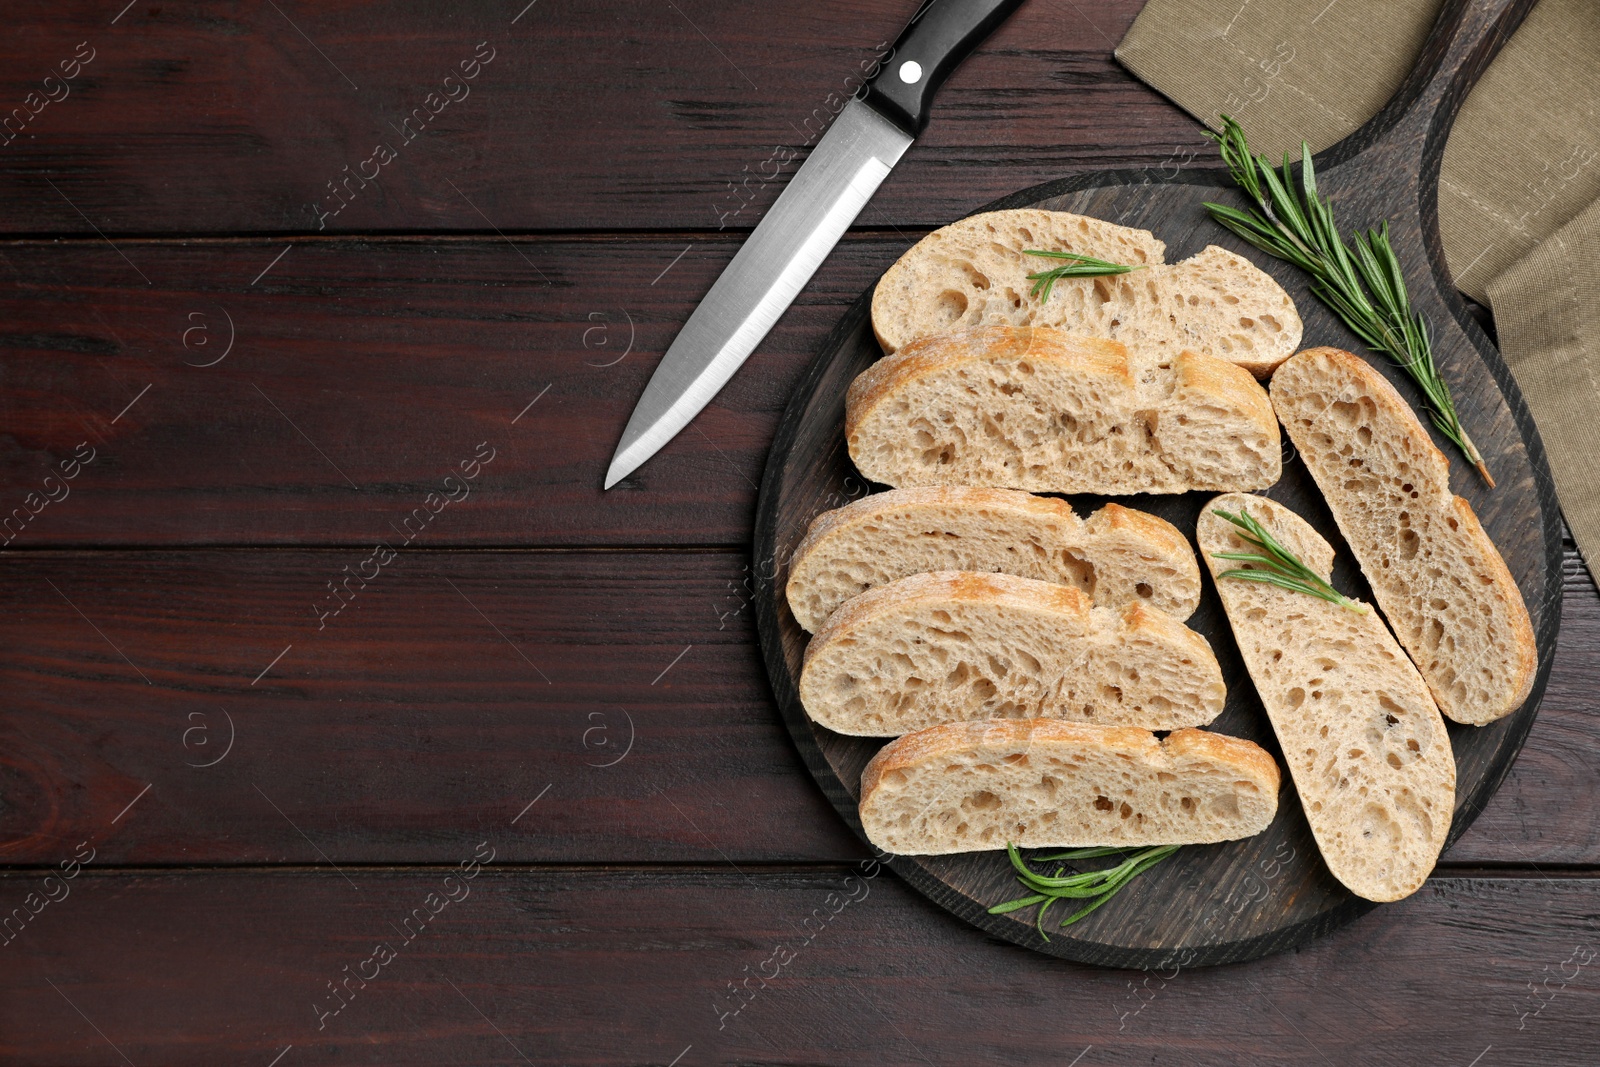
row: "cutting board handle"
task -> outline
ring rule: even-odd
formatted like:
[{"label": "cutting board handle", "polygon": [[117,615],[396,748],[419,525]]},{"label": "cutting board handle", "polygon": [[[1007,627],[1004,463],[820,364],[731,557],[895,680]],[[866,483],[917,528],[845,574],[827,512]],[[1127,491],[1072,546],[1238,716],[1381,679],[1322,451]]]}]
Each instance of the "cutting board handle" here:
[{"label": "cutting board handle", "polygon": [[1356,171],[1414,205],[1406,177],[1413,177],[1423,190],[1436,190],[1445,142],[1457,113],[1477,80],[1538,0],[1448,0],[1422,48],[1413,71],[1387,105],[1363,127],[1328,151],[1326,163],[1319,159],[1319,169],[1338,168],[1343,178]]}]

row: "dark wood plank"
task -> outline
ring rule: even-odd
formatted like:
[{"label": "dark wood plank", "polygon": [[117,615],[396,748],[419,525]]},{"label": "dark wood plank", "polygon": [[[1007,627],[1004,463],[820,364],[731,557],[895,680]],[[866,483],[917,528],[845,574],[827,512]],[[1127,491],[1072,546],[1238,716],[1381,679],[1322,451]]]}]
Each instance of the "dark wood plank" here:
[{"label": "dark wood plank", "polygon": [[[361,3],[251,4],[219,12],[191,4],[140,0],[113,24],[104,5],[31,2],[8,9],[8,31],[0,42],[0,104],[8,111],[40,92],[23,133],[0,148],[0,233],[110,233],[328,232],[749,227],[781,186],[781,162],[799,156],[916,8],[909,0],[767,4],[704,0],[691,4],[581,3],[497,6],[401,4],[377,18]],[[932,125],[873,203],[865,223],[902,226],[944,220],[1020,186],[1106,165],[1172,166],[1203,146],[1197,124],[1116,65],[1110,52],[1142,5],[1138,0],[1025,5],[944,87]],[[71,82],[43,84],[82,42],[94,55]],[[470,81],[443,82],[477,54],[494,56]],[[429,119],[418,134],[399,129],[418,107]],[[380,143],[395,155],[383,166],[373,156]],[[337,200],[327,183],[351,182]],[[65,99],[41,105],[45,89]]]},{"label": "dark wood plank", "polygon": [[365,551],[6,556],[0,563],[0,796],[0,856],[8,863],[51,862],[63,846],[94,836],[107,863],[444,862],[455,856],[454,829],[498,825],[541,797],[507,858],[523,861],[692,860],[804,860],[865,854],[807,779],[771,706],[754,647],[740,557],[729,554],[400,553],[365,587],[352,580],[353,600],[320,629],[317,614],[336,605],[326,583],[361,571]]},{"label": "dark wood plank", "polygon": [[[452,832],[508,818],[546,787],[536,832],[518,837],[505,854],[515,861],[769,861],[857,858],[865,853],[807,776],[781,724],[756,654],[744,556],[725,553],[404,552],[320,632],[312,604],[328,605],[326,583],[361,567],[360,550],[6,553],[0,566],[0,856],[7,864],[52,863],[61,849],[93,836],[107,862],[142,864],[445,862],[453,856]],[[1570,556],[1563,635],[1545,704],[1503,789],[1446,861],[1553,869],[1600,863],[1599,724],[1591,709],[1600,680],[1600,597],[1575,555]],[[152,788],[120,820],[112,821],[148,784]]]},{"label": "dark wood plank", "polygon": [[[127,262],[105,244],[0,243],[0,485],[10,547],[62,544],[365,543],[385,535],[484,442],[497,451],[466,504],[441,517],[425,536],[429,545],[633,543],[748,544],[751,509],[773,427],[799,372],[844,308],[911,242],[898,236],[846,240],[748,364],[709,408],[656,458],[609,494],[599,488],[622,429],[661,353],[737,248],[739,238],[723,237],[505,241],[466,239],[118,242]],[[65,486],[43,481],[85,441],[96,458]],[[146,287],[128,261],[156,283]]]},{"label": "dark wood plank", "polygon": [[[447,837],[460,862],[493,850],[496,860],[467,882],[445,869],[351,872],[350,884],[330,870],[117,873],[85,868],[12,940],[0,982],[0,1060],[12,1063],[241,1063],[279,1063],[712,1064],[1052,1063],[1090,1065],[1375,1064],[1591,1064],[1598,1039],[1594,916],[1600,905],[1600,879],[1445,878],[1304,949],[1243,967],[1188,969],[1180,958],[1145,973],[1081,968],[989,939],[937,909],[889,874],[849,868],[802,871],[498,870],[522,827],[465,826]],[[0,876],[0,901],[12,908],[43,884],[42,871]],[[448,892],[457,897],[406,942],[404,920]],[[380,968],[372,953],[386,943],[395,958]]]}]

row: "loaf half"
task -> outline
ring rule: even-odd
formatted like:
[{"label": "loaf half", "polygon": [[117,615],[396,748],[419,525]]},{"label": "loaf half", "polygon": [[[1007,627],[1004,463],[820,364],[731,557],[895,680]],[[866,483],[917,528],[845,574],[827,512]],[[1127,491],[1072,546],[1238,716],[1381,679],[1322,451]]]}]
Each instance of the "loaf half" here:
[{"label": "loaf half", "polygon": [[1120,609],[1098,608],[1077,588],[1000,574],[942,572],[905,577],[846,601],[807,646],[799,688],[803,706],[814,721],[838,733],[863,736],[894,736],[940,723],[986,719],[1049,717],[1166,730],[1209,723],[1222,711],[1226,693],[1218,662],[1204,638],[1163,614],[1135,602]]},{"label": "loaf half", "polygon": [[1425,678],[1444,714],[1459,722],[1482,726],[1521,707],[1532,688],[1538,652],[1529,615],[1519,588],[1467,501],[1450,493],[1448,463],[1410,407],[1383,376],[1356,355],[1330,347],[1299,352],[1272,377],[1271,394],[1277,413],[1321,491],[1395,633]]},{"label": "loaf half", "polygon": [[1248,373],[1231,364],[1187,351],[1168,358],[1128,349],[1116,342],[1077,336],[1047,327],[984,327],[917,341],[872,365],[853,382],[847,394],[846,435],[851,456],[866,478],[895,487],[954,485],[1107,495],[1247,490],[1271,486],[1282,473],[1278,424],[1266,393]]},{"label": "loaf half", "polygon": [[[1089,336],[1115,340],[1172,356],[1184,348],[1235,363],[1263,377],[1298,348],[1303,327],[1290,296],[1268,275],[1241,256],[1214,245],[1178,264],[1163,264],[1164,245],[1148,232],[1064,212],[1019,209],[978,214],[933,232],[913,246],[884,274],[875,291],[872,308],[873,327],[884,350],[891,354],[917,338],[983,325],[1050,326]],[[1023,254],[1027,249],[1073,252],[1143,269],[1120,275],[1059,280],[1045,301],[1034,296],[1027,275],[1061,265],[1059,261]]]},{"label": "loaf half", "polygon": [[885,746],[868,764],[861,779],[860,819],[870,841],[885,851],[903,855],[927,855],[1002,848],[1009,842],[1022,847],[1150,846],[1213,843],[1252,836],[1266,828],[1275,816],[1280,780],[1278,766],[1266,751],[1248,741],[1196,729],[1182,729],[1160,741],[1147,730],[1068,723],[1048,718],[949,724],[911,733]]},{"label": "loaf half", "polygon": [[912,574],[939,571],[999,572],[1077,587],[1103,607],[1141,601],[1176,619],[1186,619],[1197,607],[1201,589],[1199,570],[1187,539],[1165,519],[1109,503],[1083,521],[1065,501],[1011,490],[949,487],[902,489],[871,495],[817,517],[792,558],[787,586],[787,601],[798,623],[808,631],[816,631],[843,602],[869,589]]},{"label": "loaf half", "polygon": [[1210,569],[1245,663],[1276,734],[1319,849],[1333,875],[1356,895],[1375,901],[1394,901],[1417,891],[1434,867],[1448,832],[1453,814],[1456,767],[1445,724],[1420,674],[1374,611],[1360,614],[1298,591],[1217,575],[1244,564],[1213,558],[1216,552],[1255,552],[1214,509],[1248,512],[1313,571],[1328,579],[1335,551],[1308,523],[1280,504],[1255,496],[1225,495],[1208,504],[1197,524],[1197,540]]}]

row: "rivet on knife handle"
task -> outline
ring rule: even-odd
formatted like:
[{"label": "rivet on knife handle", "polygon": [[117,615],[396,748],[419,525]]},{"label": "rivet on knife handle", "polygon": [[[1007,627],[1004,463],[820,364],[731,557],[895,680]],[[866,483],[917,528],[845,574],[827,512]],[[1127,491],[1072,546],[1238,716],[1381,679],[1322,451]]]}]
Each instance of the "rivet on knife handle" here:
[{"label": "rivet on knife handle", "polygon": [[1024,0],[928,0],[897,40],[887,62],[867,87],[866,102],[913,137],[920,135],[929,121],[933,97],[950,73],[1017,8]]}]

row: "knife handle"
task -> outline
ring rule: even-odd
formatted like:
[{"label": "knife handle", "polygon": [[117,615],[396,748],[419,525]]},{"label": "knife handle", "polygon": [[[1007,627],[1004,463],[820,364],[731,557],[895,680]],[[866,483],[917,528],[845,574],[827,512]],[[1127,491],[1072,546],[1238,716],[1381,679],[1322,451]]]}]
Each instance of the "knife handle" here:
[{"label": "knife handle", "polygon": [[866,102],[910,136],[918,137],[929,121],[933,97],[948,75],[1024,1],[1022,0],[926,0],[899,37],[881,70],[864,88]]}]

